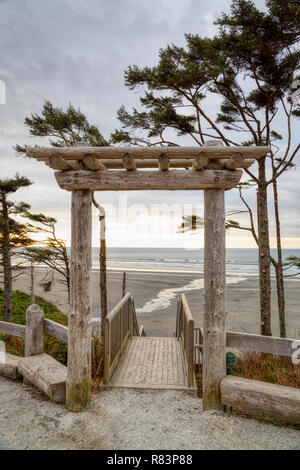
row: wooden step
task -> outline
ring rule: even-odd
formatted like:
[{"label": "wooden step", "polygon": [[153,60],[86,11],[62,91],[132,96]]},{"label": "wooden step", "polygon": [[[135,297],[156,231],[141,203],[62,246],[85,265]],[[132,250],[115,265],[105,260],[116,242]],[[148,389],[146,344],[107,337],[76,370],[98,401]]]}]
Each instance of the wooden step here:
[{"label": "wooden step", "polygon": [[18,368],[19,373],[23,375],[23,377],[50,397],[54,402],[65,402],[66,396],[66,386],[67,368],[52,357],[45,353],[38,355],[20,358]]},{"label": "wooden step", "polygon": [[13,355],[5,352],[3,354],[2,352],[3,358],[3,360],[1,357],[0,364],[0,375],[8,378],[16,380],[21,378],[21,375],[18,370],[18,363],[20,359],[20,356]]}]

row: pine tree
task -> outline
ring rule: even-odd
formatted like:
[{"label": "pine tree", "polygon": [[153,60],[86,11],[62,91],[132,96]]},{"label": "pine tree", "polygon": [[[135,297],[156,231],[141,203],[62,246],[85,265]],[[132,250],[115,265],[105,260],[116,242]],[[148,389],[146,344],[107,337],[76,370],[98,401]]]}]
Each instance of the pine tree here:
[{"label": "pine tree", "polygon": [[[261,334],[271,335],[271,306],[270,253],[268,203],[268,187],[277,183],[279,176],[290,167],[299,149],[300,145],[293,146],[291,119],[300,115],[299,105],[293,101],[293,86],[299,67],[300,53],[295,46],[299,38],[300,8],[298,4],[285,0],[270,0],[266,2],[267,12],[259,11],[250,0],[233,0],[230,14],[222,16],[216,23],[219,27],[219,34],[212,38],[203,38],[198,35],[186,34],[186,47],[172,45],[160,50],[158,64],[153,67],[130,66],[125,73],[125,84],[131,90],[145,90],[140,99],[142,110],[134,109],[130,114],[123,105],[117,113],[122,126],[112,134],[112,142],[152,146],[161,145],[165,146],[180,145],[181,136],[189,137],[193,143],[202,146],[207,138],[217,139],[227,145],[271,145],[272,150],[269,155],[259,160],[257,173],[246,170],[251,179],[257,186],[257,237],[259,252],[259,268],[261,323]],[[288,137],[285,149],[281,151],[280,160],[276,161],[278,148],[275,143],[280,137],[278,130],[282,124],[280,113],[285,116]],[[211,112],[209,97],[222,98],[220,109],[216,117]],[[278,253],[281,254],[280,237],[280,227],[277,222]],[[284,337],[284,318],[281,318],[282,332]],[[272,164],[271,177],[266,173]],[[278,194],[274,199],[275,207],[278,202]]]},{"label": "pine tree", "polygon": [[30,229],[27,224],[22,223],[16,220],[16,216],[21,215],[29,209],[29,205],[23,202],[16,203],[8,199],[9,195],[15,193],[18,189],[30,186],[32,184],[30,180],[23,176],[17,175],[13,178],[8,178],[0,179],[0,245],[1,263],[3,268],[4,300],[4,320],[9,322],[12,321],[12,280],[13,276],[12,257],[16,254],[15,249],[25,247],[34,243],[29,235]]}]

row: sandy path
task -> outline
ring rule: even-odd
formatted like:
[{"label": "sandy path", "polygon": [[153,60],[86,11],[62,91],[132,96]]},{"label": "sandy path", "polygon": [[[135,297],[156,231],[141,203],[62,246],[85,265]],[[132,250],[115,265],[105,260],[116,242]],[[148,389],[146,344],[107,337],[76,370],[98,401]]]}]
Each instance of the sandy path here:
[{"label": "sandy path", "polygon": [[0,377],[0,449],[111,449],[115,450],[136,449],[176,449],[180,450],[189,449],[300,449],[300,431],[266,424],[250,419],[211,412],[201,413],[201,400],[184,392],[168,391],[164,392],[121,390],[104,391],[93,396],[91,407],[84,413],[68,413],[63,406],[54,404],[20,382],[16,382]]}]

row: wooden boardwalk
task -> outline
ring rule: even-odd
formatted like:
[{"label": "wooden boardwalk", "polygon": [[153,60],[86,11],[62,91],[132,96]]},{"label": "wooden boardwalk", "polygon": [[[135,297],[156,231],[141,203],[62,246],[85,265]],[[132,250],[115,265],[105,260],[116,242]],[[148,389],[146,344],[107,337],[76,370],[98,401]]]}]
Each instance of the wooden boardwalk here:
[{"label": "wooden boardwalk", "polygon": [[128,342],[109,384],[112,387],[118,387],[148,389],[174,389],[195,390],[195,387],[188,388],[187,381],[187,376],[183,350],[181,342],[172,337],[141,337],[133,336]]}]

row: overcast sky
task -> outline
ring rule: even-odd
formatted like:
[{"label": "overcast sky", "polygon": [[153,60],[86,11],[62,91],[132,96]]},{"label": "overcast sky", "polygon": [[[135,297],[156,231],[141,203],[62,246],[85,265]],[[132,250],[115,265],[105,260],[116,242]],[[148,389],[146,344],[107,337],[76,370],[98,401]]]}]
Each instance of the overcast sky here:
[{"label": "overcast sky", "polygon": [[[213,22],[223,11],[228,11],[230,0],[99,0],[0,0],[0,33],[1,37],[0,64],[0,79],[6,88],[6,104],[0,104],[0,176],[13,176],[17,171],[29,177],[35,183],[28,189],[18,192],[17,197],[31,203],[33,211],[41,211],[58,219],[58,230],[60,235],[70,241],[70,195],[57,187],[52,170],[43,164],[15,155],[12,147],[16,144],[47,144],[44,140],[38,141],[28,136],[28,132],[23,123],[25,117],[34,112],[40,113],[44,100],[50,100],[55,106],[66,107],[70,102],[86,114],[90,122],[97,125],[106,138],[119,125],[116,116],[117,109],[123,104],[128,108],[138,105],[138,93],[127,90],[124,84],[123,71],[130,65],[155,65],[159,49],[169,44],[184,45],[184,33],[198,33],[204,36],[210,36],[217,32]],[[186,212],[192,211],[195,204],[198,213],[203,215],[203,193],[193,192],[146,192],[98,194],[98,199],[106,206],[108,215],[108,244],[112,246],[198,246],[202,244],[201,236],[183,236],[176,233],[183,205]],[[295,169],[280,179],[280,204],[284,247],[300,248],[299,211],[299,170]],[[254,242],[247,232],[231,231],[226,238],[229,247],[255,247]],[[241,208],[236,189],[226,194],[227,210]],[[174,204],[170,215],[160,217],[160,204]],[[96,212],[94,212],[93,244],[97,245],[98,232]],[[250,203],[254,204],[255,195],[250,192],[247,196]],[[211,112],[217,112],[217,103],[210,102]],[[274,227],[271,221],[271,241],[274,246]],[[264,1],[256,0],[256,5],[263,9]],[[239,220],[247,224],[247,220],[242,216]]]}]

